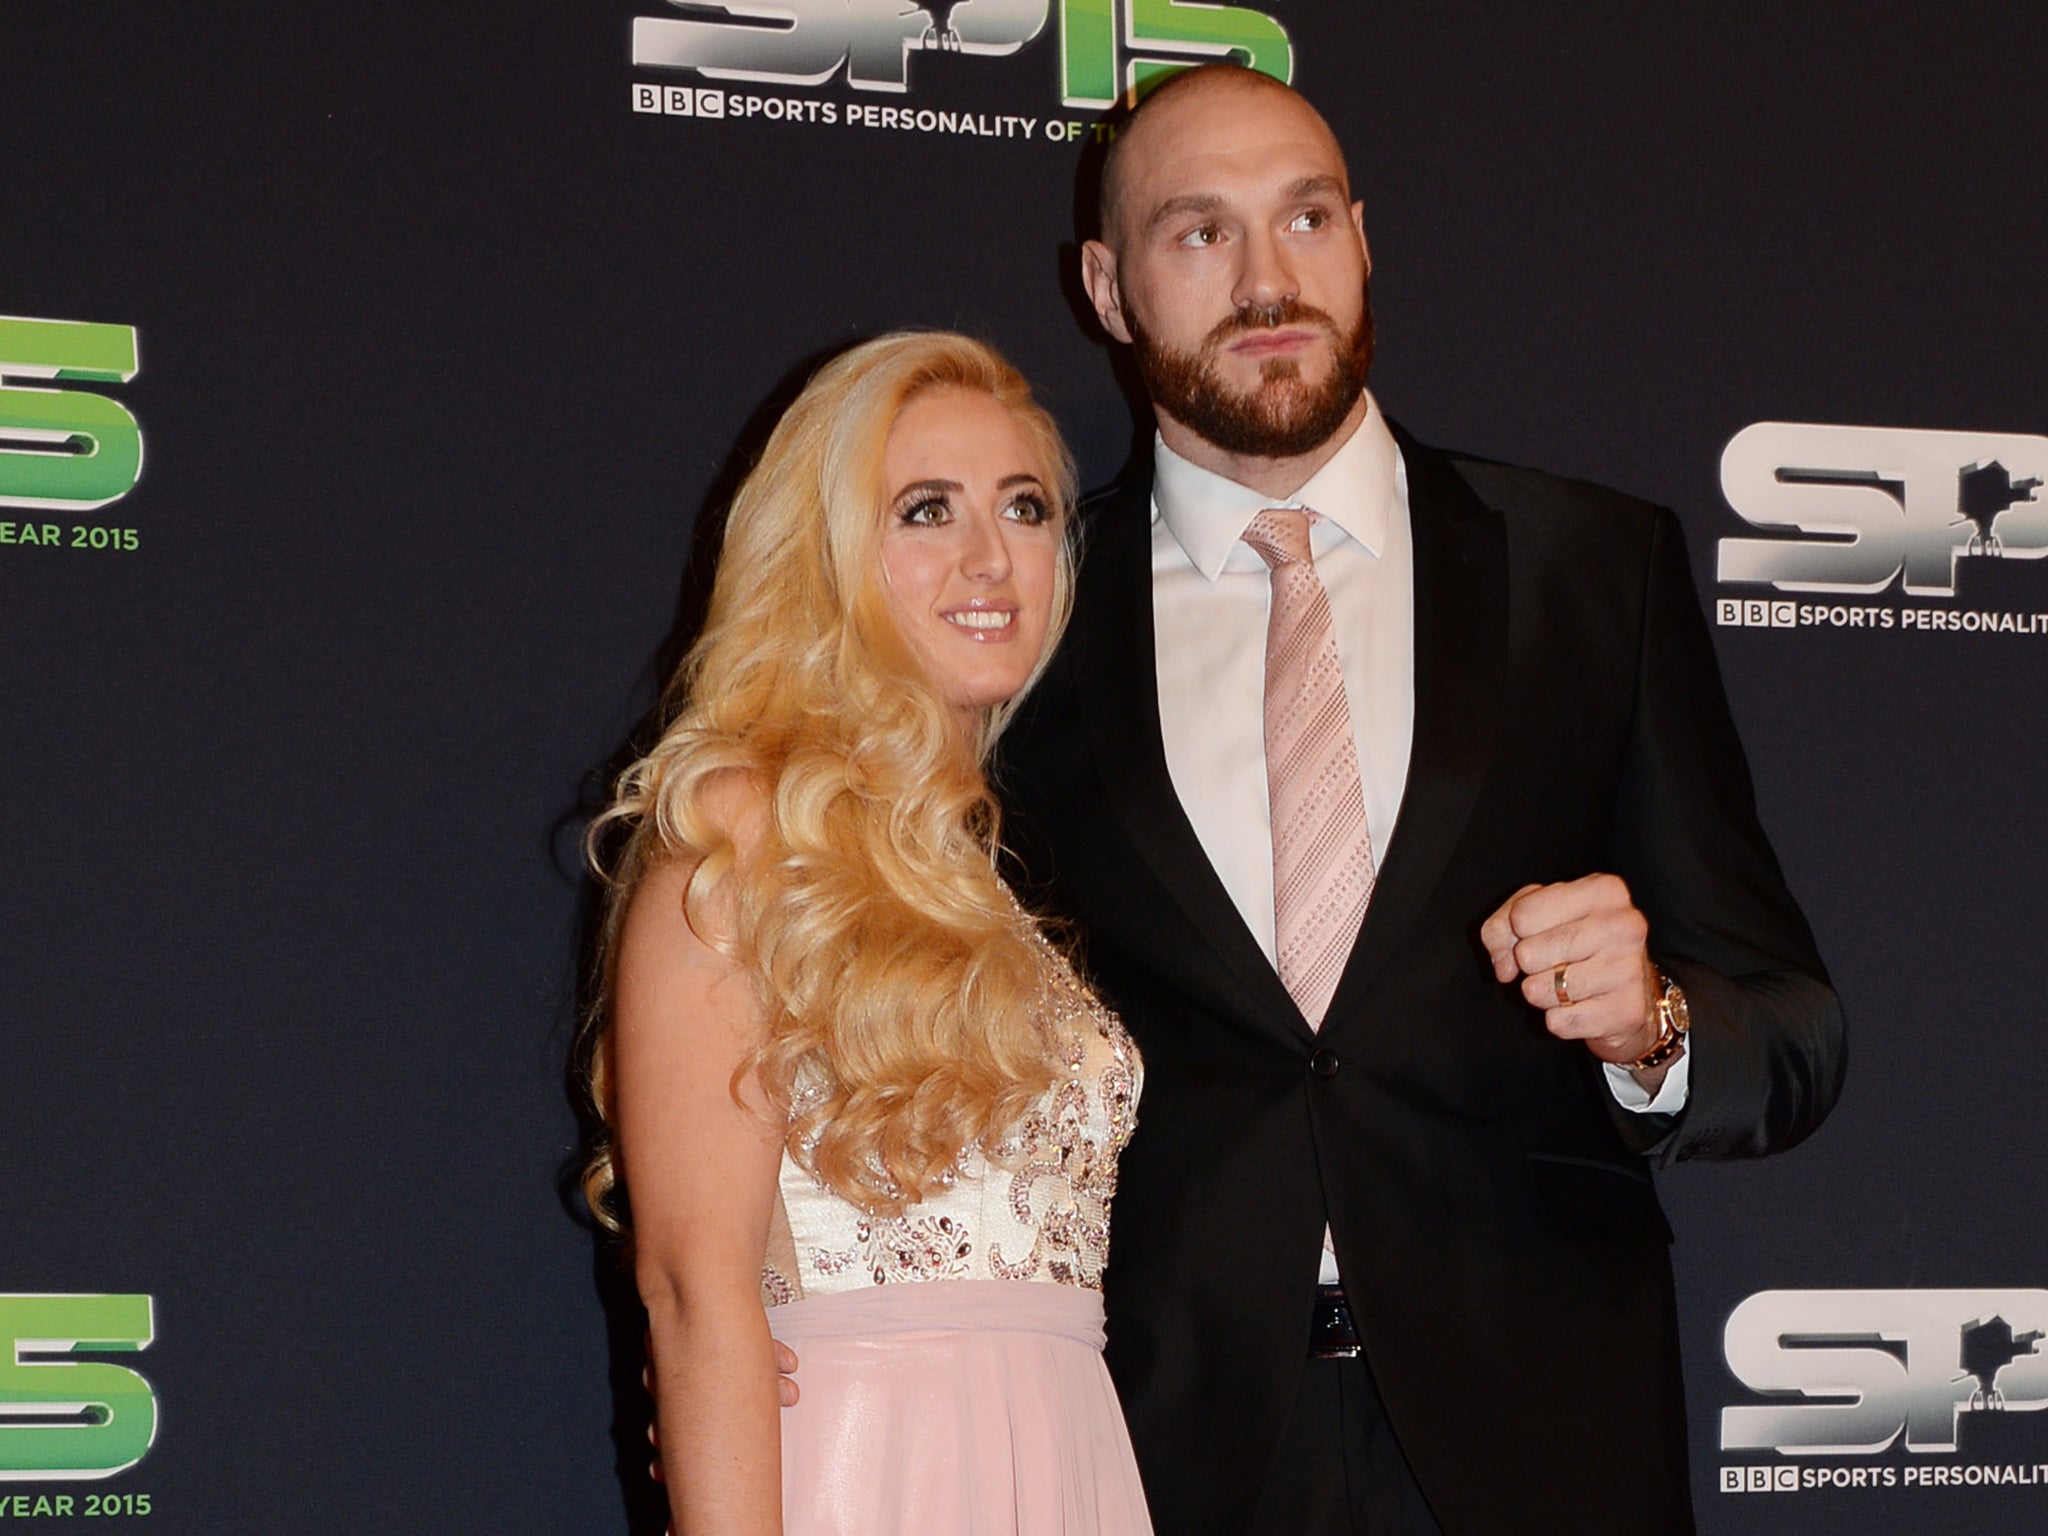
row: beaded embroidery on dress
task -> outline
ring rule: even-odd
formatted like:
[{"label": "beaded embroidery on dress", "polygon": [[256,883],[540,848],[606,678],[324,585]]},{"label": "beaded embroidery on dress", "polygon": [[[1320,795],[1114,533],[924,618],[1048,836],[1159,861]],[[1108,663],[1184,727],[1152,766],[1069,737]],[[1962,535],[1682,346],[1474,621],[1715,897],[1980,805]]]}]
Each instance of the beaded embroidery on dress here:
[{"label": "beaded embroidery on dress", "polygon": [[1118,1156],[1131,1137],[1143,1072],[1135,1048],[1116,1017],[1097,1000],[1054,947],[1039,939],[1052,964],[1044,1003],[1065,1069],[993,1153],[970,1148],[947,1186],[895,1216],[873,1217],[823,1186],[785,1150],[761,1286],[763,1302],[771,1308],[810,1297],[912,1281],[963,1280],[1035,1280],[1101,1290]]}]

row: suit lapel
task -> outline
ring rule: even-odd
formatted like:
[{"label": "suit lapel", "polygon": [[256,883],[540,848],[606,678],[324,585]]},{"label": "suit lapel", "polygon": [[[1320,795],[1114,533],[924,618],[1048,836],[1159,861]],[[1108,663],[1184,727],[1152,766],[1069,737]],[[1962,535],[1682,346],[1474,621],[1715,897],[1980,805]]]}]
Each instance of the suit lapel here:
[{"label": "suit lapel", "polygon": [[1356,1014],[1379,969],[1400,947],[1403,935],[1426,904],[1444,866],[1454,850],[1491,763],[1507,659],[1507,591],[1505,534],[1500,515],[1482,503],[1445,455],[1424,446],[1394,427],[1407,471],[1414,561],[1415,722],[1408,771],[1396,829],[1383,855],[1367,916],[1328,1013],[1333,1023]]},{"label": "suit lapel", "polygon": [[1130,841],[1202,939],[1242,989],[1241,1003],[1248,1011],[1306,1039],[1311,1033],[1212,867],[1172,786],[1160,728],[1149,531],[1150,479],[1108,494],[1095,504],[1069,655],[1074,669],[1073,683],[1108,799]]},{"label": "suit lapel", "polygon": [[[1393,427],[1407,469],[1414,564],[1415,720],[1409,767],[1395,834],[1381,856],[1374,898],[1327,1015],[1332,1025],[1357,1013],[1379,970],[1397,950],[1455,848],[1491,764],[1507,656],[1507,560],[1502,519],[1479,499],[1448,458]],[[1148,478],[1096,502],[1070,648],[1073,683],[1111,806],[1132,844],[1239,987],[1247,1009],[1306,1041],[1313,1036],[1217,877],[1171,785],[1159,723],[1156,650],[1152,611]]]}]

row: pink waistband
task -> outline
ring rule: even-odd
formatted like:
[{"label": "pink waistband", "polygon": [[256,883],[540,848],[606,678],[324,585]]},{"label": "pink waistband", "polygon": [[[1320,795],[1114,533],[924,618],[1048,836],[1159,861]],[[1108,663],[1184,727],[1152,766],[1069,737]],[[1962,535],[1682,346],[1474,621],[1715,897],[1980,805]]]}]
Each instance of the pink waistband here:
[{"label": "pink waistband", "polygon": [[769,1309],[771,1333],[783,1342],[933,1331],[1035,1332],[1064,1337],[1100,1350],[1104,1342],[1104,1318],[1101,1294],[1095,1290],[1057,1283],[990,1279],[909,1282],[868,1287],[807,1298]]}]

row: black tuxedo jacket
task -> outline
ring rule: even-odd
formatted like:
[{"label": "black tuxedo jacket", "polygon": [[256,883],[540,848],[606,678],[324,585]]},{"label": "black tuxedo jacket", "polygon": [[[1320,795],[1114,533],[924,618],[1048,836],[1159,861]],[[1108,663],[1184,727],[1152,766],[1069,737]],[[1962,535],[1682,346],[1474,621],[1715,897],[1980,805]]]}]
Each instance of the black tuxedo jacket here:
[{"label": "black tuxedo jacket", "polygon": [[[1668,1230],[1648,1171],[1653,1160],[1760,1155],[1798,1142],[1832,1107],[1843,1071],[1839,1011],[1809,933],[1766,843],[1673,516],[1613,491],[1429,450],[1397,432],[1408,470],[1414,547],[1416,708],[1410,775],[1368,914],[1319,1035],[1310,1031],[1213,872],[1171,788],[1158,723],[1146,482],[1092,502],[1074,620],[1055,661],[1005,739],[997,771],[1014,876],[1045,913],[1074,922],[1086,968],[1137,1039],[1147,1067],[1137,1133],[1122,1162],[1107,1280],[1108,1353],[1162,1536],[1235,1536],[1250,1515],[1303,1369],[1325,1219],[1389,1418],[1448,1536],[1522,1530],[1649,1533],[1692,1530]],[[1695,1042],[1689,1101],[1678,1117],[1638,1117],[1618,1108],[1585,1047],[1553,1039],[1515,989],[1492,980],[1477,927],[1518,886],[1617,872],[1649,918],[1653,956],[1689,993]]]}]

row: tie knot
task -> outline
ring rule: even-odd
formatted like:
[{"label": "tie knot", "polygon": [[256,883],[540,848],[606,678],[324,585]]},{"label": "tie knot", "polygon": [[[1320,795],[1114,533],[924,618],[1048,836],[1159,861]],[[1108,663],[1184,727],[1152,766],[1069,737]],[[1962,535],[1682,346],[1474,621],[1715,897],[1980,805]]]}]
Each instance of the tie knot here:
[{"label": "tie knot", "polygon": [[1268,508],[1259,512],[1249,523],[1241,537],[1258,553],[1270,568],[1297,563],[1312,563],[1310,540],[1310,514],[1304,510],[1289,508]]}]

